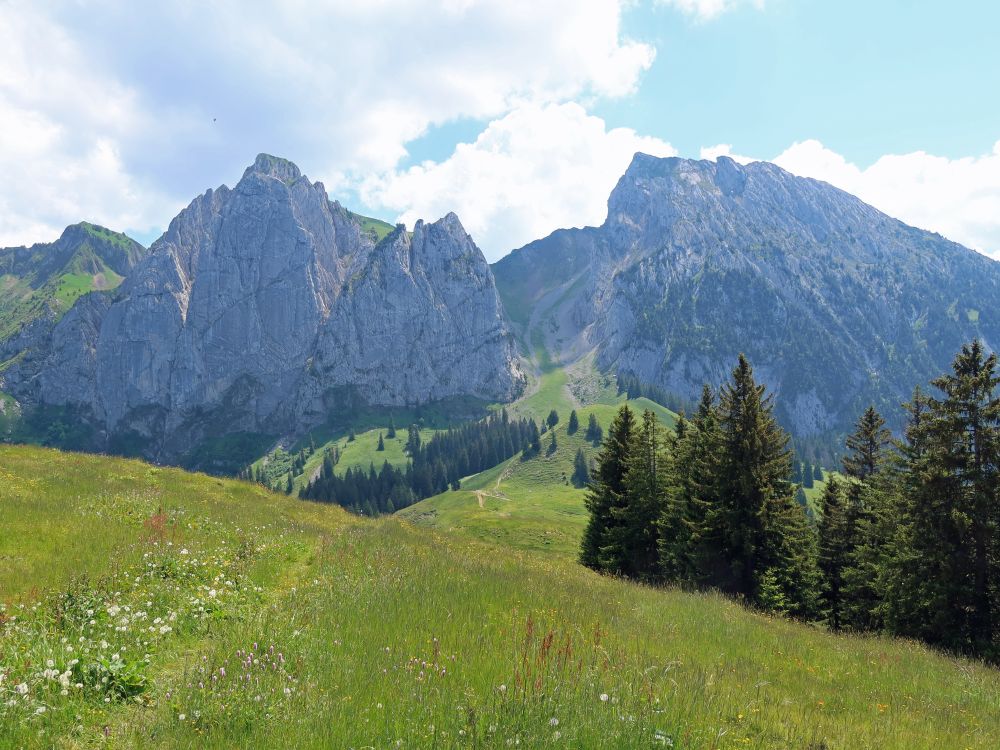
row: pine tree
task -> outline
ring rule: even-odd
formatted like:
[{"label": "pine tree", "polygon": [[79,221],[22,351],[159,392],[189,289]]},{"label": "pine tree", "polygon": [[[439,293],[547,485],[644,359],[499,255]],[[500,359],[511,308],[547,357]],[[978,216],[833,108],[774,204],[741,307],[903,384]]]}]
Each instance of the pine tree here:
[{"label": "pine tree", "polygon": [[634,431],[628,453],[624,483],[625,491],[620,503],[611,505],[612,521],[602,553],[606,568],[632,577],[649,578],[659,573],[658,554],[658,522],[663,512],[665,496],[667,458],[665,454],[665,441],[662,427],[654,413],[646,409]]},{"label": "pine tree", "polygon": [[876,630],[882,626],[883,592],[879,579],[883,568],[887,542],[885,526],[891,515],[885,505],[888,496],[885,485],[879,478],[892,439],[881,415],[870,405],[859,419],[852,434],[846,438],[847,453],[842,460],[844,473],[853,480],[845,486],[841,500],[843,519],[835,530],[840,548],[836,580],[831,583],[837,587],[837,609],[832,619],[833,626],[861,630]]},{"label": "pine tree", "polygon": [[523,458],[530,458],[539,454],[541,450],[540,437],[540,433],[537,425],[532,418],[528,423],[527,439],[523,451]]},{"label": "pine tree", "polygon": [[727,568],[717,582],[720,588],[758,602],[758,592],[765,575],[773,575],[781,586],[789,611],[796,615],[807,616],[813,613],[818,575],[815,565],[815,540],[803,509],[795,502],[789,478],[791,471],[787,434],[779,427],[773,415],[773,397],[766,394],[765,386],[756,384],[749,361],[741,354],[730,383],[722,389],[719,408],[722,433],[722,451],[720,473],[720,507],[714,522],[718,525],[722,554]]},{"label": "pine tree", "polygon": [[559,419],[558,413],[553,408],[548,415],[546,421],[549,428],[554,427],[558,423]]},{"label": "pine tree", "polygon": [[396,439],[396,429],[393,417],[390,415],[389,425],[386,433],[386,437],[390,439]]},{"label": "pine tree", "polygon": [[377,451],[381,452],[385,450],[385,446],[382,433],[379,433],[377,448]]},{"label": "pine tree", "polygon": [[951,372],[933,381],[942,397],[927,399],[928,418],[922,422],[921,455],[906,468],[920,479],[915,491],[907,494],[904,516],[917,563],[902,573],[909,578],[908,619],[894,623],[902,632],[963,653],[986,654],[996,649],[995,625],[1000,619],[1000,601],[996,587],[1000,579],[1000,409],[996,354],[987,355],[978,339],[964,346],[953,362]]},{"label": "pine tree", "polygon": [[590,413],[588,421],[588,426],[585,435],[586,439],[597,445],[599,445],[603,439],[603,430],[598,422],[594,413]]},{"label": "pine tree", "polygon": [[689,422],[682,417],[676,425],[666,505],[660,524],[660,552],[661,568],[665,578],[688,585],[714,585],[725,566],[720,554],[721,542],[719,483],[721,448],[721,434],[715,397],[710,387],[705,385],[693,420]]},{"label": "pine tree", "polygon": [[844,570],[848,565],[849,557],[853,551],[852,533],[848,525],[848,515],[844,503],[841,487],[835,477],[831,477],[825,486],[820,505],[820,519],[818,531],[818,565],[823,577],[821,597],[822,609],[831,628],[838,631],[842,625],[842,582]]},{"label": "pine tree", "polygon": [[802,485],[806,488],[814,488],[814,472],[812,466],[808,460],[806,460],[803,465],[802,470]]},{"label": "pine tree", "polygon": [[579,488],[585,487],[590,482],[590,474],[586,458],[582,448],[578,448],[574,461],[574,469],[571,478],[573,485]]},{"label": "pine tree", "polygon": [[885,421],[873,406],[869,406],[858,421],[854,432],[846,440],[846,445],[849,452],[842,460],[844,473],[862,482],[876,472],[879,468],[888,446],[891,444],[891,434],[885,426]]},{"label": "pine tree", "polygon": [[416,424],[412,424],[408,429],[408,437],[405,445],[405,449],[410,456],[413,457],[417,454],[421,446],[421,440],[419,428]]},{"label": "pine tree", "polygon": [[621,407],[610,427],[608,437],[597,456],[597,466],[592,475],[585,502],[589,515],[581,546],[581,563],[596,570],[608,572],[617,572],[613,567],[609,567],[607,556],[602,552],[608,545],[617,521],[613,516],[612,509],[623,505],[625,490],[625,477],[632,440],[636,425],[634,414],[627,404]]},{"label": "pine tree", "polygon": [[568,421],[567,428],[567,435],[573,435],[578,431],[579,427],[579,422],[576,410],[572,410]]}]

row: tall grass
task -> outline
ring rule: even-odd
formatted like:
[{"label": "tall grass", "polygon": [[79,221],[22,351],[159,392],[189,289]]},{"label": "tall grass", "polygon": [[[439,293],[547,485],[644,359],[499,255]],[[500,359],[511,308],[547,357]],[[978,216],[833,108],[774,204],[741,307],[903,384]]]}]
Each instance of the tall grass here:
[{"label": "tall grass", "polygon": [[[831,635],[811,627],[755,614],[717,596],[658,590],[600,577],[558,556],[514,549],[410,525],[397,519],[367,520],[231,482],[119,460],[69,455],[32,448],[1,448],[0,594],[7,602],[0,656],[5,688],[35,677],[82,627],[64,601],[70,592],[83,610],[129,605],[149,612],[173,611],[184,624],[151,639],[128,628],[111,638],[150,640],[148,655],[136,654],[134,688],[109,694],[101,682],[62,697],[51,679],[42,714],[0,706],[0,745],[11,747],[499,747],[884,748],[995,747],[1000,731],[1000,672],[972,662],[950,659],[908,642]],[[90,550],[79,562],[61,553],[73,537],[84,537]],[[221,601],[206,618],[192,599]],[[234,583],[223,594],[217,576]]]}]

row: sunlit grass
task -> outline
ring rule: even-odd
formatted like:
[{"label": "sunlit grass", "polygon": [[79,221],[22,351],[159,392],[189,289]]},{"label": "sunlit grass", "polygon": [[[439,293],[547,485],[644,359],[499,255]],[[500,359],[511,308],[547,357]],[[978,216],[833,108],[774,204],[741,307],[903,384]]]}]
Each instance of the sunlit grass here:
[{"label": "sunlit grass", "polygon": [[[373,521],[232,482],[127,461],[25,448],[0,448],[0,595],[7,603],[0,648],[3,696],[31,706],[0,704],[0,745],[8,747],[402,747],[993,748],[1000,733],[1000,672],[970,662],[950,659],[908,642],[834,636],[808,626],[757,615],[717,596],[651,589],[598,576],[557,554],[521,550],[410,525],[393,518]],[[110,690],[98,679],[63,696],[59,678],[40,677],[50,657],[59,671],[68,665],[63,638],[102,654],[101,637],[143,679],[121,677],[128,690]],[[29,700],[10,691],[30,681]],[[180,625],[160,634],[164,615]]]}]

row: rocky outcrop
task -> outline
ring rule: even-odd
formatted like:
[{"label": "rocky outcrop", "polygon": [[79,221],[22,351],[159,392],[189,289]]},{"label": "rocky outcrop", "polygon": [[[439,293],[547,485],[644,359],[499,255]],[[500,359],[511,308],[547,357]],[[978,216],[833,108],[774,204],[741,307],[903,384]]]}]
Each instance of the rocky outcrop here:
[{"label": "rocky outcrop", "polygon": [[829,184],[794,176],[769,163],[738,164],[724,156],[715,162],[637,155],[611,195],[607,220],[601,227],[562,231],[514,252],[493,266],[498,285],[513,309],[545,309],[552,348],[572,352],[596,349],[601,368],[630,373],[681,397],[694,398],[703,382],[721,383],[741,351],[778,396],[779,416],[801,438],[844,432],[863,407],[873,402],[894,416],[914,386],[942,372],[962,343],[978,335],[991,349],[1000,343],[1000,316],[994,303],[1000,293],[1000,264],[937,235],[904,225]]},{"label": "rocky outcrop", "polygon": [[489,266],[453,214],[433,224],[418,224],[411,238],[401,227],[377,245],[352,214],[329,199],[322,184],[310,182],[292,162],[261,154],[233,189],[208,190],[182,211],[110,301],[83,299],[54,331],[44,356],[13,368],[6,381],[38,403],[70,405],[90,412],[108,434],[132,433],[147,446],[145,453],[164,460],[175,457],[203,438],[239,431],[277,434],[302,430],[329,416],[336,394],[348,390],[371,405],[415,404],[455,396],[473,396],[489,401],[511,399],[523,382]]}]

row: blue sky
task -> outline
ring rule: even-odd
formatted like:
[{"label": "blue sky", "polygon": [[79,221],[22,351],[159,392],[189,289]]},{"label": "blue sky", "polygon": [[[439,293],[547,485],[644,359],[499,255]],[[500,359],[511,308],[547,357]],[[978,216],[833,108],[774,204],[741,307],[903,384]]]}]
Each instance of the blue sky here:
[{"label": "blue sky", "polygon": [[87,218],[151,242],[194,195],[223,183],[232,185],[260,150],[287,156],[349,207],[391,220],[435,219],[453,209],[491,260],[555,228],[602,222],[608,193],[637,149],[661,155],[771,160],[793,172],[830,181],[909,223],[931,229],[992,255],[1000,255],[1000,7],[988,2],[822,2],[811,0],[441,0],[313,1],[138,4],[121,0],[76,3],[0,0],[0,237],[0,246],[52,240],[64,225]]}]

